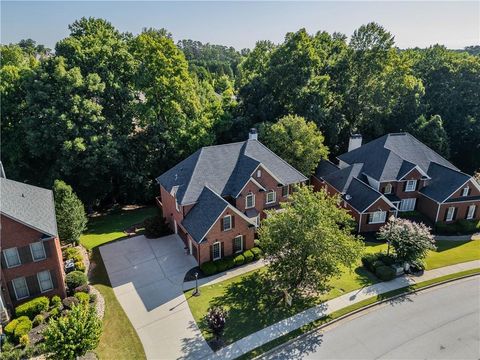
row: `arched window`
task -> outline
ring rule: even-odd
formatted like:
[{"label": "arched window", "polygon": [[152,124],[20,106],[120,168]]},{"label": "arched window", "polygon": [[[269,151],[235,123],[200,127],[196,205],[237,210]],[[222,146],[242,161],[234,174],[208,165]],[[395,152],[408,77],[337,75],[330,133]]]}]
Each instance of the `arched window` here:
[{"label": "arched window", "polygon": [[389,182],[385,187],[384,189],[384,193],[387,194],[391,194],[392,192],[392,186]]}]

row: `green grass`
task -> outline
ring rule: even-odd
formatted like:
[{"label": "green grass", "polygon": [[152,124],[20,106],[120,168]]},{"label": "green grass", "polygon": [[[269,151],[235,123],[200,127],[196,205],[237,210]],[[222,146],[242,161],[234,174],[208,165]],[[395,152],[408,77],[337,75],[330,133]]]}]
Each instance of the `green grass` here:
[{"label": "green grass", "polygon": [[[295,301],[291,307],[285,307],[276,293],[269,290],[268,283],[263,276],[267,270],[265,268],[247,273],[216,284],[201,287],[201,297],[191,297],[193,290],[187,291],[186,295],[191,311],[205,338],[209,340],[213,337],[208,331],[203,320],[210,306],[222,306],[229,310],[230,315],[225,330],[223,340],[228,344],[238,340],[254,332],[320,303],[352,291],[378,282],[377,278],[363,268],[359,260],[353,272],[345,268],[340,277],[331,281],[331,290],[322,296],[299,299]],[[426,260],[427,270],[463,262],[480,259],[480,242],[475,241],[467,242],[437,241],[438,251],[430,252]],[[366,248],[366,252],[371,253],[384,251],[388,248],[386,244],[368,242]]]},{"label": "green grass", "polygon": [[140,223],[147,218],[156,215],[159,210],[155,207],[146,207],[132,210],[117,210],[106,215],[90,218],[85,233],[80,238],[80,243],[88,249],[90,249],[111,241],[116,240],[125,236],[124,230],[133,225]]},{"label": "green grass", "polygon": [[417,290],[438,283],[480,273],[480,268],[479,268],[448,275],[409,286],[389,292],[367,299],[334,312],[327,316],[307,324],[300,328],[286,334],[261,346],[254,349],[238,358],[238,360],[245,360],[252,359],[289,341],[314,329],[331,321],[377,302],[391,298],[395,296]]},{"label": "green grass", "polygon": [[119,360],[127,360],[134,359],[139,360],[146,359],[143,347],[136,332],[115,296],[107,275],[103,261],[97,247],[92,251],[92,261],[96,264],[91,277],[91,282],[100,292],[105,300],[105,315],[103,319],[103,330],[98,347],[95,351],[100,360],[108,360],[112,359]]}]

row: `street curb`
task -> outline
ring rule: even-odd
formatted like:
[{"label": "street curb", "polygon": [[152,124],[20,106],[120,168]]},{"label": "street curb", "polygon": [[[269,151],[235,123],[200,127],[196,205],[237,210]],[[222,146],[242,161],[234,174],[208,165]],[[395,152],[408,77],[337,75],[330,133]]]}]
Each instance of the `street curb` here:
[{"label": "street curb", "polygon": [[[431,284],[421,288],[408,291],[398,294],[393,296],[373,303],[352,311],[346,314],[332,320],[326,323],[322,324],[307,332],[285,342],[253,358],[255,360],[268,355],[274,352],[279,348],[287,346],[293,342],[302,339],[307,336],[317,331],[348,318],[357,314],[378,306],[382,304],[410,294],[421,292],[438,286],[472,277],[479,276],[480,273],[475,273],[466,275],[456,278],[445,280],[437,283]],[[401,288],[395,290],[399,290],[404,288],[408,288],[408,286]]]}]

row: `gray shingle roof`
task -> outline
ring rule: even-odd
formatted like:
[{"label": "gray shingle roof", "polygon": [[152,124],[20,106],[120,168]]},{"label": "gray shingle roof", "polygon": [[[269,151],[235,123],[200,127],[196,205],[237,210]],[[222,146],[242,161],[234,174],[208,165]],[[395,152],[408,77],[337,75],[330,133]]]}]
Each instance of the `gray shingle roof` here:
[{"label": "gray shingle roof", "polygon": [[443,202],[444,201],[471,178],[471,176],[444,166],[435,163],[431,163],[427,173],[431,178],[428,183],[428,185],[420,190],[425,195],[439,202]]},{"label": "gray shingle roof", "polygon": [[318,178],[322,178],[324,176],[332,173],[339,170],[339,167],[334,164],[328,160],[321,160],[317,167],[315,172],[315,176]]},{"label": "gray shingle roof", "polygon": [[368,175],[379,181],[398,180],[416,165],[426,173],[427,173],[431,163],[437,163],[451,169],[459,171],[456,167],[441,156],[425,145],[408,133],[395,133],[385,135],[366,144],[354,150],[337,157],[348,164],[360,163],[364,163],[363,171]]},{"label": "gray shingle roof", "polygon": [[323,176],[323,179],[333,186],[339,191],[343,194],[348,188],[353,178],[357,178],[360,174],[363,166],[363,164],[353,164],[344,168],[331,173],[327,175]]},{"label": "gray shingle roof", "polygon": [[204,186],[208,186],[214,192],[222,196],[236,196],[238,192],[246,183],[257,166],[261,164],[266,168],[285,185],[307,180],[305,176],[292,167],[257,140],[248,140],[242,142],[206,147],[199,150],[157,178],[157,180],[167,191],[171,191],[174,186],[178,186],[177,197],[179,204],[184,205],[196,202],[203,190]]},{"label": "gray shingle roof", "polygon": [[[363,212],[369,208],[374,202],[383,197],[383,195],[368,185],[356,178],[353,178],[343,198],[348,202],[356,209],[360,212]],[[350,198],[347,200],[347,196]]]},{"label": "gray shingle roof", "polygon": [[17,221],[33,228],[49,236],[57,236],[57,228],[53,192],[50,190],[30,185],[4,178],[0,178],[0,212],[5,215]]}]

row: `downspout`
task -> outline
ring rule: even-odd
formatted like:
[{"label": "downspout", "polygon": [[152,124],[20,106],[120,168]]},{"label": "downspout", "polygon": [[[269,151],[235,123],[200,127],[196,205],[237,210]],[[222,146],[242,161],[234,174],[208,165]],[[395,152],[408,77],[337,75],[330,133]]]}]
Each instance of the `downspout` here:
[{"label": "downspout", "polygon": [[363,213],[360,213],[360,217],[358,225],[358,233],[362,232],[361,231],[362,214]]}]

